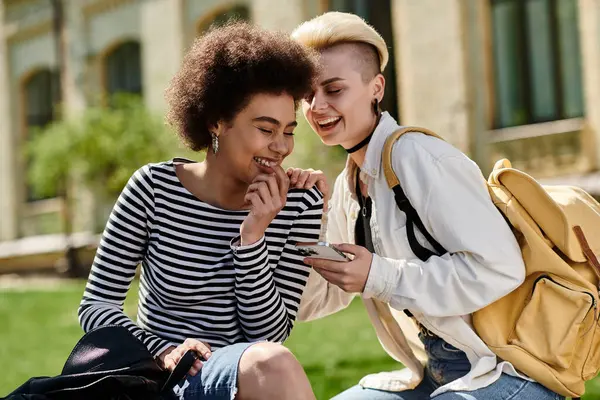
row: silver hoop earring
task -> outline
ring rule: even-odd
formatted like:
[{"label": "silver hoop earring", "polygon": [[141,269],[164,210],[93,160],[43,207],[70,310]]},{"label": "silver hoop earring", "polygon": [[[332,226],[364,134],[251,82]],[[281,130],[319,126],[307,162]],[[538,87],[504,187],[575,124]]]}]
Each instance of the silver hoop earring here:
[{"label": "silver hoop earring", "polygon": [[212,150],[214,154],[218,154],[217,153],[219,149],[219,143],[217,134],[211,133],[212,139]]}]

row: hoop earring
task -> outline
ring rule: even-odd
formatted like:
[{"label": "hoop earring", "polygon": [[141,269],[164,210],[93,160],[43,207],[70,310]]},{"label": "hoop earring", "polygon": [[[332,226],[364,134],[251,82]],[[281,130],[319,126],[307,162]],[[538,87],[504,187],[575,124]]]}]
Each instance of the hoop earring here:
[{"label": "hoop earring", "polygon": [[219,149],[219,144],[218,135],[215,135],[217,134],[211,132],[212,140],[212,150],[214,154],[218,154],[217,153]]}]

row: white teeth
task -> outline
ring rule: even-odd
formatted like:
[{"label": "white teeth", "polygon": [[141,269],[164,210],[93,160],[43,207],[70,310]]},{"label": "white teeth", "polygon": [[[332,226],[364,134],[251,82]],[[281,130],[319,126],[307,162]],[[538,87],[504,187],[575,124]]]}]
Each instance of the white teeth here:
[{"label": "white teeth", "polygon": [[321,126],[322,126],[336,122],[340,119],[342,118],[340,117],[332,117],[318,121],[316,122]]},{"label": "white teeth", "polygon": [[263,158],[254,157],[254,160],[258,162],[260,164],[264,166],[270,167],[276,163],[272,162],[262,159]]}]

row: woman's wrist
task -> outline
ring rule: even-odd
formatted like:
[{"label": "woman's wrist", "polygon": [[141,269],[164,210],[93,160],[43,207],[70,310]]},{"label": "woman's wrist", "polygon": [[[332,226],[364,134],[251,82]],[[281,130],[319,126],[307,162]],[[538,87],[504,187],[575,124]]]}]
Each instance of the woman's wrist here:
[{"label": "woman's wrist", "polygon": [[240,238],[240,245],[243,246],[247,246],[252,245],[258,242],[264,235],[264,233],[241,233]]}]

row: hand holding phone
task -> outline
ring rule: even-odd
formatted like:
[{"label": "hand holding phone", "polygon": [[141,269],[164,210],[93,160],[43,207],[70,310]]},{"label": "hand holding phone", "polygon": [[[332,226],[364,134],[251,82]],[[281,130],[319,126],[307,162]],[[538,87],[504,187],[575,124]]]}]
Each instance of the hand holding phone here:
[{"label": "hand holding phone", "polygon": [[[367,282],[374,256],[369,250],[361,246],[346,243],[338,244],[334,247],[326,243],[314,243],[309,245],[303,244],[297,244],[299,251],[306,251],[312,254],[303,261],[312,267],[314,271],[321,275],[326,281],[339,287],[346,292],[351,293],[363,293]],[[351,261],[347,259],[351,257]]]},{"label": "hand holding phone", "polygon": [[334,261],[345,262],[351,261],[349,257],[345,254],[337,249],[329,243],[325,242],[309,242],[305,243],[296,243],[295,246],[299,253],[305,257],[308,257],[318,259],[322,259]]}]

